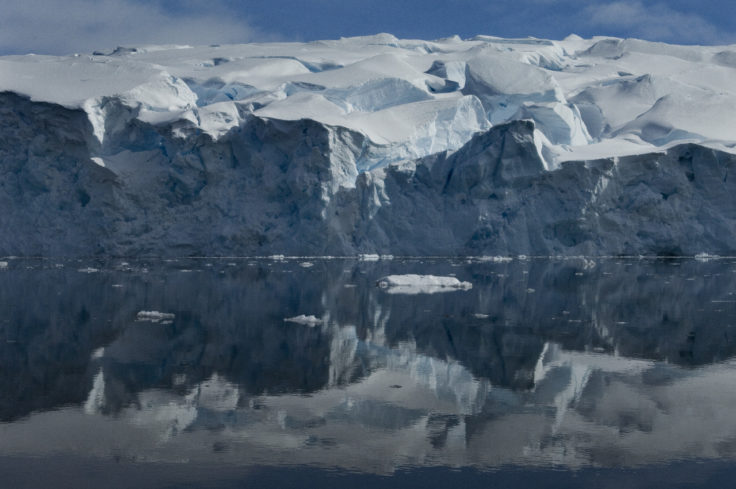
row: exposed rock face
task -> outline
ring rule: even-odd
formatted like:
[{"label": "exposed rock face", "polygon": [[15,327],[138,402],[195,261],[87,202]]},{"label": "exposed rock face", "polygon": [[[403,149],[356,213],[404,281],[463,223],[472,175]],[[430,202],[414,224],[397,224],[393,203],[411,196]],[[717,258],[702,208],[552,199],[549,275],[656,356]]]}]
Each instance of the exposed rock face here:
[{"label": "exposed rock face", "polygon": [[723,254],[736,253],[736,180],[729,177],[736,163],[735,155],[693,144],[679,145],[657,153],[581,162],[568,161],[552,168],[542,155],[533,121],[511,121],[474,136],[461,148],[360,173],[357,162],[377,147],[358,132],[309,120],[283,121],[242,114],[244,122],[216,139],[185,120],[155,125],[142,122],[129,107],[107,103],[105,136],[100,143],[85,111],[32,101],[12,93],[0,94],[0,208],[0,255],[273,255],[349,255],[368,252],[414,255],[696,254],[702,252]]}]

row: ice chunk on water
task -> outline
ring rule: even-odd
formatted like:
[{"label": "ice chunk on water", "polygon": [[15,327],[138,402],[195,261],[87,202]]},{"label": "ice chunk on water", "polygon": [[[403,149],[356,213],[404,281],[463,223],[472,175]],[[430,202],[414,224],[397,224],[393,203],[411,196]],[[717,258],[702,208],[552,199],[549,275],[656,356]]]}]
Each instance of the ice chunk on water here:
[{"label": "ice chunk on water", "polygon": [[707,253],[699,253],[694,256],[694,259],[700,262],[706,262],[720,258],[716,255],[714,255]]},{"label": "ice chunk on water", "polygon": [[316,317],[317,316],[311,315],[307,316],[307,315],[302,314],[297,316],[289,318],[284,319],[285,322],[290,322],[305,325],[311,327],[322,324],[323,320]]},{"label": "ice chunk on water", "polygon": [[472,283],[461,281],[454,277],[444,276],[406,274],[404,275],[390,275],[382,278],[376,283],[380,288],[385,289],[388,293],[401,294],[429,294],[441,292],[449,292],[459,290],[468,290],[472,288]]},{"label": "ice chunk on water", "polygon": [[138,312],[136,319],[138,321],[148,321],[156,323],[160,322],[164,323],[167,322],[171,322],[175,318],[175,314],[171,313],[165,313],[157,311],[147,311],[143,310]]}]

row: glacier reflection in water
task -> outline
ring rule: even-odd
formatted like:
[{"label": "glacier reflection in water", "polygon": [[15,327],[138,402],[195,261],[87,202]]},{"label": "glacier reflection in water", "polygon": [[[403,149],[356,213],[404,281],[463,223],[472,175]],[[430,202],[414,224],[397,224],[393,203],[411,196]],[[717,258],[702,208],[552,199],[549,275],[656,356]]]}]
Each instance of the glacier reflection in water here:
[{"label": "glacier reflection in water", "polygon": [[[358,477],[379,477],[385,486],[407,482],[396,475],[415,469],[472,469],[481,474],[544,470],[671,471],[678,463],[715,461],[729,470],[736,457],[736,361],[736,262],[729,260],[515,260],[507,262],[480,260],[177,260],[161,262],[89,262],[11,259],[0,275],[0,468],[21,488],[61,471],[71,486],[75,474],[96,465],[104,473],[160,468],[143,488],[177,484],[161,473],[181,473],[188,483],[207,481],[212,487],[228,487],[228,476],[248,481],[244,468],[290,468],[298,481],[300,471],[329,470]],[[472,287],[431,294],[390,294],[375,283],[390,274],[434,274],[472,283]],[[217,467],[219,486],[206,467]],[[431,477],[423,485],[445,479]]]}]

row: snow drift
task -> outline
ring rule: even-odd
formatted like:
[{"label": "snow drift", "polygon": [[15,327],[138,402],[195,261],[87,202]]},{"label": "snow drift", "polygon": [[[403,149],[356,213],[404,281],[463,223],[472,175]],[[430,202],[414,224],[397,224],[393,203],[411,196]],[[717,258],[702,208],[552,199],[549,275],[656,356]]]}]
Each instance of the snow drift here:
[{"label": "snow drift", "polygon": [[22,56],[0,58],[0,218],[0,255],[346,255],[369,254],[424,255],[657,255],[734,254],[736,250],[736,185],[732,176],[736,155],[732,51],[723,47],[688,47],[621,39],[509,40],[483,36],[469,40],[413,41],[383,35],[303,44],[273,44],[200,47],[149,47],[66,57]]}]

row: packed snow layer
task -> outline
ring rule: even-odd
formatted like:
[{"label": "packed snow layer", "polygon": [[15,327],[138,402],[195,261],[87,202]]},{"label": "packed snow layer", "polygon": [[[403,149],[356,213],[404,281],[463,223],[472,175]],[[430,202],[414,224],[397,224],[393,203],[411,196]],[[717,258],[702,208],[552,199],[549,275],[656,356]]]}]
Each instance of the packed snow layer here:
[{"label": "packed snow layer", "polygon": [[570,37],[561,41],[480,36],[472,39],[401,40],[385,35],[331,41],[198,47],[178,46],[119,48],[112,52],[57,57],[29,55],[0,58],[0,227],[14,231],[0,235],[0,255],[72,255],[109,254],[200,255],[511,254],[733,254],[736,250],[734,183],[730,175],[736,156],[736,100],[734,48],[677,46],[627,39]]}]

